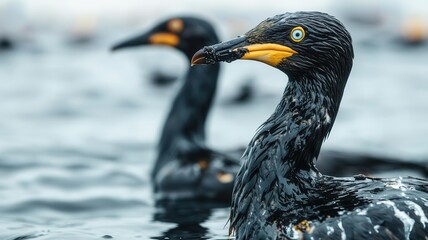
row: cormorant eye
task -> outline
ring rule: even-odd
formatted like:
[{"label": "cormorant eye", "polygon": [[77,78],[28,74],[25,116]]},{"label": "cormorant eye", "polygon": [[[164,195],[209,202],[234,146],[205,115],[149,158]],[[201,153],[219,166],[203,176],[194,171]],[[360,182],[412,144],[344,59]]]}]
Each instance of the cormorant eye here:
[{"label": "cormorant eye", "polygon": [[182,20],[180,19],[172,19],[174,20],[170,20],[167,25],[168,30],[175,33],[178,33],[182,31],[184,27],[184,24]]},{"label": "cormorant eye", "polygon": [[305,32],[303,28],[299,26],[294,28],[293,28],[291,32],[290,31],[290,36],[293,41],[295,42],[299,42],[303,40],[305,36]]}]

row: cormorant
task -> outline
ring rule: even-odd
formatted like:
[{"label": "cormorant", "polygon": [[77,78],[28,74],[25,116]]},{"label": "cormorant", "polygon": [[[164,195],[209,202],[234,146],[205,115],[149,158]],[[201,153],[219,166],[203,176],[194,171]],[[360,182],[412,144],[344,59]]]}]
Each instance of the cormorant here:
[{"label": "cormorant", "polygon": [[328,14],[317,12],[297,12],[277,15],[267,19],[241,37],[201,49],[192,57],[192,64],[211,64],[223,61],[230,62],[239,59],[246,59],[259,61],[275,67],[285,73],[289,79],[281,100],[273,114],[260,126],[243,155],[241,168],[236,178],[232,199],[230,222],[230,231],[235,233],[237,239],[428,239],[428,181],[411,177],[386,179],[368,177],[361,175],[344,178],[333,177],[321,174],[314,165],[320,151],[323,140],[328,136],[336,117],[347,80],[351,71],[354,56],[351,37],[341,22]]},{"label": "cormorant", "polygon": [[[200,66],[189,69],[185,77],[185,83],[175,98],[164,126],[158,146],[158,154],[152,174],[152,180],[157,200],[200,199],[206,199],[218,201],[230,202],[234,178],[240,166],[239,158],[233,158],[205,146],[205,122],[217,88],[217,81],[220,67],[218,63],[213,65]],[[193,17],[178,17],[168,19],[158,24],[147,32],[118,44],[114,46],[112,50],[141,45],[164,45],[173,47],[183,52],[190,61],[194,52],[206,45],[213,44],[219,41],[214,29],[207,21]]]}]

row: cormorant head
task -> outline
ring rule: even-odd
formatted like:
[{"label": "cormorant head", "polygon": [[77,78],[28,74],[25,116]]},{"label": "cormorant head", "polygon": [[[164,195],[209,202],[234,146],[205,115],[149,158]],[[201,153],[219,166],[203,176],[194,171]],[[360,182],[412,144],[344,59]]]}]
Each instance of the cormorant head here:
[{"label": "cormorant head", "polygon": [[144,45],[164,45],[173,47],[180,50],[190,59],[196,51],[204,46],[217,43],[219,41],[216,33],[213,27],[207,21],[193,17],[174,17],[163,21],[155,26],[150,30],[142,34],[119,43],[113,46],[112,51],[129,47],[134,47]]},{"label": "cormorant head", "polygon": [[192,60],[192,64],[209,64],[222,61],[230,62],[239,59],[248,59],[263,62],[279,69],[287,74],[290,80],[298,79],[307,75],[311,80],[321,73],[332,72],[346,81],[352,66],[353,54],[352,41],[350,35],[343,25],[335,18],[327,14],[318,12],[297,12],[281,14],[267,19],[241,37],[233,40],[206,47],[198,51],[194,56]]}]

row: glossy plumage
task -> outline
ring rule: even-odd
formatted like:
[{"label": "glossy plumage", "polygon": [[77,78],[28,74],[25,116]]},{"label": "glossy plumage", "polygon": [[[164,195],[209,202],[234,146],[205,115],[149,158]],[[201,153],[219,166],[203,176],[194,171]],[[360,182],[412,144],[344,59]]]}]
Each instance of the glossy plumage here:
[{"label": "glossy plumage", "polygon": [[[257,131],[243,156],[243,164],[237,176],[232,199],[230,231],[236,233],[237,239],[426,239],[428,232],[428,181],[415,178],[379,179],[361,175],[349,178],[337,178],[323,175],[317,169],[314,162],[318,156],[323,140],[328,136],[337,114],[342,96],[353,62],[353,50],[351,38],[344,26],[335,18],[327,14],[316,12],[298,12],[278,15],[264,21],[242,37],[204,48],[197,52],[192,59],[193,64],[215,63],[221,61],[233,61],[240,58],[260,61],[271,65],[287,74],[289,79],[281,101],[272,115]],[[304,38],[298,42],[290,38],[296,26],[305,30]]]}]

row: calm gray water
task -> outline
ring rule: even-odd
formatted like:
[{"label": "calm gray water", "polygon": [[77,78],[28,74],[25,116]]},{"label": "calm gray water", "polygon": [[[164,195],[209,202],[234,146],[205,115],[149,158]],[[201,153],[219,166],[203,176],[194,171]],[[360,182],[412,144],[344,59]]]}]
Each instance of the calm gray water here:
[{"label": "calm gray water", "polygon": [[[167,48],[145,49],[113,54],[108,51],[109,46],[118,36],[112,34],[101,41],[79,46],[51,44],[8,52],[0,52],[0,239],[14,240],[35,239],[156,239],[227,239],[228,209],[223,207],[208,208],[182,205],[171,217],[166,212],[153,206],[149,175],[155,154],[154,150],[159,132],[170,103],[181,82],[162,88],[151,85],[148,76],[154,68],[180,75],[186,70],[187,64],[181,55]],[[349,81],[335,127],[325,145],[326,148],[368,152],[420,159],[428,156],[427,140],[428,132],[428,46],[406,48],[389,42],[379,45],[356,44],[354,69]],[[223,66],[218,96],[208,125],[209,143],[219,149],[231,149],[248,143],[257,126],[273,111],[287,80],[279,71],[255,62],[237,62]],[[257,92],[253,100],[246,104],[234,105],[228,103],[242,84],[252,80]],[[179,226],[175,223],[177,216],[182,219],[191,219],[193,223]],[[170,63],[160,57],[172,59]]]}]

